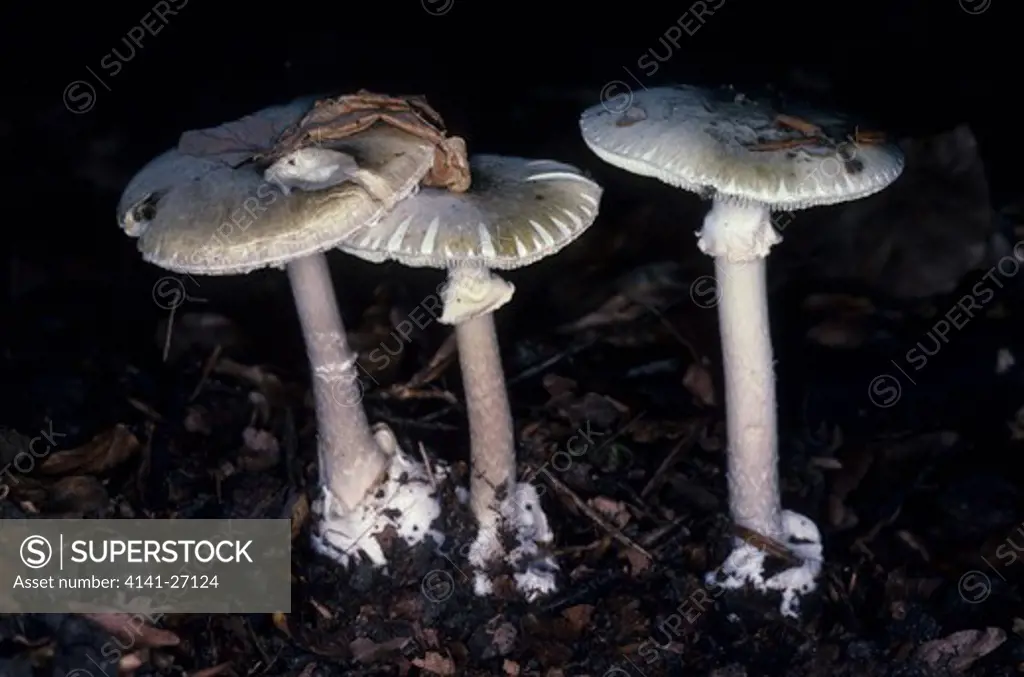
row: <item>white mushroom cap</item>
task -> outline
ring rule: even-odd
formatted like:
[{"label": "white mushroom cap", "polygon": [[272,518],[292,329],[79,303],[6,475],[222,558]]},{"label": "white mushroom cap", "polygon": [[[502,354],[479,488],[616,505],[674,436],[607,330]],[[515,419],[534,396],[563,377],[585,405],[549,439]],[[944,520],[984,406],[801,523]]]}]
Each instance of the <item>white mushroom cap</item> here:
[{"label": "white mushroom cap", "polygon": [[517,269],[556,253],[579,237],[596,220],[602,188],[573,166],[549,160],[537,160],[491,155],[478,155],[471,158],[472,186],[466,193],[453,193],[440,189],[426,188],[396,206],[394,210],[374,226],[347,236],[339,245],[343,251],[372,262],[394,260],[411,267],[447,268],[462,264],[477,264],[483,268]]},{"label": "white mushroom cap", "polygon": [[[603,103],[586,109],[579,124],[586,144],[603,160],[622,169],[704,195],[765,204],[773,210],[788,211],[860,199],[883,189],[901,175],[904,157],[894,145],[853,143],[844,138],[854,129],[840,116],[802,109],[776,110],[769,102],[750,100],[727,89],[715,91],[686,86],[647,89],[633,94],[628,108],[616,112]],[[749,145],[800,138],[801,134],[775,124],[777,115],[785,112],[818,126],[837,144],[774,150],[750,150]]]},{"label": "white mushroom cap", "polygon": [[[239,274],[270,266],[281,266],[295,259],[335,247],[347,235],[378,220],[398,201],[412,193],[433,163],[436,149],[428,141],[382,124],[369,130],[330,144],[328,148],[353,157],[362,174],[374,176],[373,191],[356,181],[345,180],[320,190],[283,192],[280,186],[267,180],[262,169],[251,162],[234,167],[238,159],[227,153],[222,157],[198,157],[185,154],[176,148],[160,156],[140,171],[126,189],[118,207],[118,222],[127,234],[139,237],[138,246],[145,260],[173,272],[209,275]],[[285,121],[278,107],[268,133]],[[296,123],[308,109],[308,104],[293,108]],[[269,136],[262,145],[271,146],[274,137]]]}]

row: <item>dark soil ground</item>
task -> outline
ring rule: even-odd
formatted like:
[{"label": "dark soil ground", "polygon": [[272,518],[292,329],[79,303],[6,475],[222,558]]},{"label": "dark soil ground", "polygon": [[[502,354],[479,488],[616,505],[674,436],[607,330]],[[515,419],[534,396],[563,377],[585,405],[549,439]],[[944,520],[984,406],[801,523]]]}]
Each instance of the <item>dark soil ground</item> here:
[{"label": "dark soil ground", "polygon": [[[6,302],[3,341],[3,465],[11,464],[39,429],[63,435],[47,458],[17,467],[0,503],[5,517],[291,518],[294,528],[292,611],[274,615],[166,615],[125,639],[82,617],[25,614],[0,617],[0,675],[116,675],[110,642],[141,655],[137,676],[509,675],[644,677],[663,675],[763,676],[1011,675],[1024,668],[1024,558],[1023,371],[1019,356],[1021,297],[1009,280],[980,314],[932,349],[936,324],[987,271],[979,271],[954,293],[919,304],[898,304],[849,285],[790,280],[777,285],[772,307],[780,395],[783,504],[814,518],[824,531],[826,560],[820,595],[797,623],[752,600],[712,595],[701,581],[726,555],[730,537],[724,475],[723,415],[715,312],[699,284],[709,267],[691,241],[700,207],[696,200],[613,173],[585,155],[576,140],[544,154],[591,167],[609,190],[600,220],[582,240],[554,260],[512,275],[518,297],[498,318],[520,446],[519,475],[537,485],[556,536],[562,583],[558,594],[527,604],[500,581],[494,599],[473,596],[464,554],[474,528],[447,485],[446,545],[405,550],[385,538],[394,566],[387,575],[361,566],[346,572],[313,553],[308,543],[310,501],[316,489],[315,431],[303,352],[283,275],[271,272],[237,280],[170,278],[137,262],[126,237],[107,258],[85,261],[66,249],[16,263],[26,280],[33,267],[47,270]],[[393,426],[406,451],[448,461],[465,484],[468,437],[456,362],[445,349],[446,329],[434,322],[404,341],[394,329],[440,283],[440,276],[367,265],[331,255],[353,344],[363,351],[368,416]],[[933,353],[922,365],[907,354],[918,344]],[[91,199],[110,212],[116,192]]]}]

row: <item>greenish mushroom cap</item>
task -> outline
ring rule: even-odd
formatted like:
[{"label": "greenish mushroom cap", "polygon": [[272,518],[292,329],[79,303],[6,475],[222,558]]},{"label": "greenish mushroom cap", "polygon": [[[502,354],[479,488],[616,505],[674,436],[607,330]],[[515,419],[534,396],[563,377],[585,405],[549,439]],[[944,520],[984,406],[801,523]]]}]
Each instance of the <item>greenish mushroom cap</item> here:
[{"label": "greenish mushroom cap", "polygon": [[359,182],[345,181],[319,190],[283,192],[280,186],[264,178],[264,168],[243,158],[271,145],[280,129],[300,120],[311,105],[308,99],[289,106],[267,109],[223,128],[245,123],[253,135],[229,147],[224,144],[225,134],[207,143],[208,153],[199,152],[203,142],[198,132],[184,135],[180,146],[165,153],[143,168],[129,183],[118,206],[118,223],[129,236],[138,237],[138,247],[145,260],[162,268],[179,273],[210,275],[239,274],[266,267],[280,267],[295,259],[335,247],[351,233],[376,222],[397,202],[413,192],[434,161],[435,150],[432,143],[383,124],[325,146],[352,157],[361,170],[374,174],[387,197],[373,196]]},{"label": "greenish mushroom cap", "polygon": [[602,188],[574,167],[560,162],[491,155],[478,155],[470,158],[473,183],[466,193],[454,193],[439,189],[427,188],[398,204],[394,210],[372,227],[346,236],[338,246],[343,251],[372,262],[393,260],[411,267],[447,268],[467,264],[496,269],[513,269],[528,265],[559,251],[580,236],[597,218]]}]

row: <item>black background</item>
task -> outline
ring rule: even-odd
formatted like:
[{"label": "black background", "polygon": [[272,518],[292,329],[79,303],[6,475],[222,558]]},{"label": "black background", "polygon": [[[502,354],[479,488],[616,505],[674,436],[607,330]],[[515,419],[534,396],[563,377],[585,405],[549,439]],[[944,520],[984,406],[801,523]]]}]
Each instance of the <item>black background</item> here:
[{"label": "black background", "polygon": [[[692,2],[497,2],[454,0],[442,16],[433,15],[446,0],[406,0],[386,3],[318,2],[233,3],[191,0],[154,35],[147,35],[114,77],[100,65],[113,49],[131,55],[123,39],[154,6],[149,0],[131,5],[85,4],[67,7],[32,2],[3,9],[7,74],[0,132],[11,161],[6,164],[8,241],[22,254],[98,256],[132,247],[113,221],[118,189],[98,189],[82,168],[98,143],[115,133],[126,141],[112,160],[129,174],[175,142],[182,130],[219,123],[301,94],[369,89],[391,93],[425,94],[454,132],[468,138],[472,152],[513,152],[547,136],[577,136],[578,107],[546,110],[542,91],[578,89],[596,92],[610,81],[639,76],[643,86],[677,82],[748,85],[782,82],[796,65],[829,77],[835,85],[831,104],[865,115],[894,131],[926,131],[969,121],[979,137],[997,197],[1018,189],[1013,159],[1021,149],[1016,91],[1020,58],[1013,29],[1020,11],[1011,0],[909,0],[898,2],[781,3],[728,0],[691,36],[684,34],[668,59],[649,77],[637,64],[650,48],[665,53],[659,39],[689,10]],[[83,114],[70,113],[61,98],[67,86],[80,79],[95,89],[95,105]],[[533,109],[526,125],[509,112]]]}]

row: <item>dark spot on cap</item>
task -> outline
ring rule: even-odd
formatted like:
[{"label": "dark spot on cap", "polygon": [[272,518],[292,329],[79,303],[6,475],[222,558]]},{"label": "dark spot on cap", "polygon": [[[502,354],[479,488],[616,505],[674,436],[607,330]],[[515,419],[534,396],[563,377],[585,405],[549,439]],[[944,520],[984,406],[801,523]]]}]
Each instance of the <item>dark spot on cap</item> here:
[{"label": "dark spot on cap", "polygon": [[616,122],[616,127],[629,127],[648,118],[645,110],[638,106],[630,106],[620,117]]},{"label": "dark spot on cap", "polygon": [[156,215],[156,204],[163,195],[160,191],[148,195],[131,208],[130,213],[133,220],[137,222],[147,222],[152,220]]},{"label": "dark spot on cap", "polygon": [[864,164],[860,159],[855,158],[844,161],[844,169],[850,174],[860,174],[864,169]]}]

